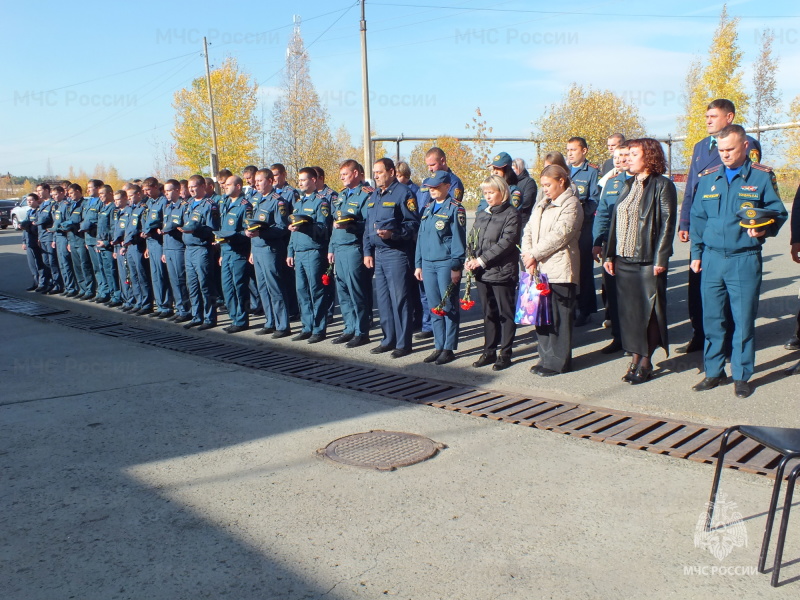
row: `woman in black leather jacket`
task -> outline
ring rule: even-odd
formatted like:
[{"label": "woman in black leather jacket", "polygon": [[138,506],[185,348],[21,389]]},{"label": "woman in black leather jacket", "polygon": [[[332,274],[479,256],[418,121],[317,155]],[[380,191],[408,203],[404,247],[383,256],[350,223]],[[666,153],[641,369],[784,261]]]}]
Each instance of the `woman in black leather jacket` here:
[{"label": "woman in black leather jacket", "polygon": [[[481,367],[493,363],[493,370],[501,370],[510,366],[516,326],[514,319],[516,304],[516,291],[519,275],[519,252],[518,248],[521,232],[519,212],[509,203],[510,193],[509,187],[503,177],[493,175],[486,178],[481,186],[488,207],[478,212],[468,239],[468,256],[473,257],[465,262],[465,268],[474,273],[484,315],[484,352],[472,366]],[[496,350],[499,344],[500,350],[499,357]],[[476,240],[471,247],[470,240]]]},{"label": "woman in black leather jacket", "polygon": [[640,384],[650,379],[653,371],[651,356],[659,345],[669,354],[666,312],[666,278],[669,258],[672,254],[677,212],[676,190],[674,183],[662,175],[666,170],[666,160],[660,143],[654,139],[644,138],[628,142],[630,152],[628,171],[635,176],[628,179],[616,203],[611,221],[604,263],[605,271],[615,277],[620,301],[618,309],[623,348],[632,354],[632,361],[623,379],[633,384]]}]

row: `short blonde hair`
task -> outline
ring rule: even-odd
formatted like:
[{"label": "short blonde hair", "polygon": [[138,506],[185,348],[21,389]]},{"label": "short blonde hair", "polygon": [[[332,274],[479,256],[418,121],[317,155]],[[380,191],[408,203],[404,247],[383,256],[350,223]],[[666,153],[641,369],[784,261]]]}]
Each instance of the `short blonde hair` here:
[{"label": "short blonde hair", "polygon": [[510,189],[508,184],[504,178],[498,175],[489,175],[481,184],[481,190],[490,189],[500,192],[503,196],[503,202],[507,202],[510,197]]}]

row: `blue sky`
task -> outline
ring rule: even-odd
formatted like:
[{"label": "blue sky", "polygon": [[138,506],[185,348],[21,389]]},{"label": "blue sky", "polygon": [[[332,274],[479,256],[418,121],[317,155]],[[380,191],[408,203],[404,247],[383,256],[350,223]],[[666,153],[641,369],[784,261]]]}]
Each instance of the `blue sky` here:
[{"label": "blue sky", "polygon": [[[286,4],[246,2],[221,4],[204,1],[113,3],[90,0],[78,3],[28,1],[4,6],[0,100],[0,172],[36,176],[46,174],[48,159],[53,173],[66,174],[70,165],[90,171],[96,163],[114,164],[124,178],[149,175],[157,145],[171,139],[173,93],[204,73],[202,36],[209,36],[212,67],[231,55],[260,85],[266,116],[276,96],[294,14],[302,16],[302,31],[311,59],[312,78],[322,99],[327,102],[334,128],[344,123],[357,142],[361,135],[361,99],[359,7],[349,0],[301,0]],[[510,0],[367,0],[372,126],[379,135],[463,135],[478,105],[497,136],[527,136],[547,105],[558,101],[572,82],[613,90],[638,106],[652,135],[676,134],[686,68],[695,55],[705,58],[723,4],[683,1],[638,3],[622,1],[560,3]],[[744,53],[745,81],[750,84],[760,31],[768,26],[776,31],[775,54],[781,59],[777,79],[785,105],[800,93],[800,10],[793,1],[745,1],[727,3],[730,14],[740,17],[739,44]],[[531,144],[503,144],[505,151],[529,159],[535,155]],[[413,144],[405,143],[400,152],[409,153]]]}]

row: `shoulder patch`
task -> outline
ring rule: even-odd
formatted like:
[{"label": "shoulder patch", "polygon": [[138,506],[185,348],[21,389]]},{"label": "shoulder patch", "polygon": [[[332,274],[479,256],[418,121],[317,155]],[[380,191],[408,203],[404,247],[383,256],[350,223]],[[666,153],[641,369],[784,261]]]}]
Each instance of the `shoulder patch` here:
[{"label": "shoulder patch", "polygon": [[757,162],[753,162],[752,167],[753,168],[766,172],[770,173],[774,171],[772,168],[766,165],[761,164]]},{"label": "shoulder patch", "polygon": [[463,191],[462,189],[457,187],[454,191],[453,194],[456,201],[460,202],[463,196]]},{"label": "shoulder patch", "polygon": [[417,210],[417,206],[415,200],[412,198],[408,198],[406,202],[406,205],[409,211],[414,212],[418,211]]},{"label": "shoulder patch", "polygon": [[760,152],[758,148],[752,147],[749,151],[748,156],[752,163],[758,163],[760,160],[761,156]]},{"label": "shoulder patch", "polygon": [[590,162],[588,162],[588,165],[593,168],[596,169],[598,169],[598,165]]},{"label": "shoulder patch", "polygon": [[713,173],[719,170],[724,165],[720,164],[705,170],[701,172],[698,176],[699,177]]}]

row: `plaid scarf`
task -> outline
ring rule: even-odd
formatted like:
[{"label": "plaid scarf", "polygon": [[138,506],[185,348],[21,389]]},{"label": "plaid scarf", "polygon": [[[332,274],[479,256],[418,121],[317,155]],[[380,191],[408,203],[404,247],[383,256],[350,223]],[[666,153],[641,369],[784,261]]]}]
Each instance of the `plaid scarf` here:
[{"label": "plaid scarf", "polygon": [[626,198],[618,203],[616,228],[617,238],[617,249],[616,254],[621,257],[630,258],[634,257],[638,236],[638,224],[640,209],[640,204],[644,189],[643,183],[648,175],[643,173],[635,176],[631,191]]}]

